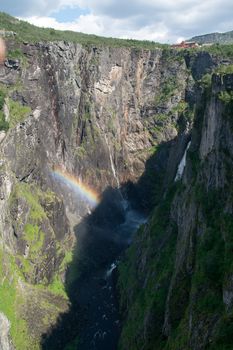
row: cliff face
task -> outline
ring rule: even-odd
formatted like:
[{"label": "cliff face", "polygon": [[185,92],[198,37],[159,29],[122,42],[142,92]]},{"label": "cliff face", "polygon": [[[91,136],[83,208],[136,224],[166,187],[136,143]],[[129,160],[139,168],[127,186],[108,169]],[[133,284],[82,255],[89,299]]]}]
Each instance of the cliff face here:
[{"label": "cliff face", "polygon": [[206,88],[200,87],[195,114],[194,125],[191,136],[191,143],[186,155],[186,166],[181,180],[175,182],[166,193],[163,200],[155,209],[147,225],[141,228],[120,269],[119,283],[122,295],[122,308],[127,311],[120,344],[121,349],[221,349],[232,348],[232,308],[233,304],[232,265],[233,204],[232,197],[232,142],[232,103],[233,75],[213,75],[211,84]]},{"label": "cliff face", "polygon": [[[157,49],[153,51],[145,50],[90,47],[86,48],[77,44],[63,43],[18,44],[11,40],[7,44],[9,57],[0,68],[0,117],[1,121],[0,208],[1,257],[2,265],[0,272],[2,284],[0,290],[2,303],[1,310],[11,321],[11,333],[16,349],[37,348],[41,334],[46,332],[55,321],[58,313],[67,309],[67,299],[64,289],[64,277],[67,264],[70,260],[73,238],[71,231],[71,225],[76,223],[90,210],[86,202],[72,192],[66,184],[58,182],[54,175],[54,169],[58,167],[81,179],[87,184],[101,192],[108,186],[117,187],[121,184],[130,180],[136,182],[144,171],[146,161],[160,143],[170,141],[178,135],[178,119],[187,106],[185,102],[187,92],[192,95],[193,81],[184,59],[174,52]],[[187,135],[192,120],[186,118],[183,127]],[[170,147],[161,157],[161,164],[169,158]],[[181,153],[186,139],[181,138],[179,144]],[[7,289],[11,291],[11,296],[7,297]],[[22,336],[18,336],[20,327]],[[179,161],[175,157],[174,164]]]},{"label": "cliff face", "polygon": [[[73,174],[81,177],[83,181],[101,192],[109,185],[115,187],[130,180],[136,182],[144,172],[145,162],[160,144],[176,139],[180,128],[179,116],[183,116],[183,133],[188,132],[192,121],[192,108],[195,102],[194,79],[201,79],[204,74],[210,72],[219,63],[219,59],[204,52],[191,55],[187,55],[166,49],[145,50],[116,48],[83,47],[77,44],[63,42],[50,44],[19,44],[9,41],[8,46],[9,55],[16,58],[7,60],[1,70],[1,90],[4,101],[2,112],[10,127],[6,137],[2,128],[1,136],[2,142],[1,146],[2,156],[6,158],[12,171],[20,182],[35,182],[44,190],[49,188],[65,194],[64,199],[72,212],[72,197],[67,200],[67,190],[56,185],[51,173],[54,167],[58,166]],[[77,206],[75,202],[75,211],[77,215]]]},{"label": "cliff face", "polygon": [[[166,123],[162,120],[158,128],[166,124],[162,134],[156,133],[156,114],[166,114],[185,97],[186,79],[188,75],[184,61],[175,60],[170,63],[164,56],[162,49],[153,52],[122,49],[107,49],[93,48],[85,49],[78,45],[60,43],[35,47],[27,46],[23,48],[28,56],[31,63],[27,71],[27,75],[23,84],[26,88],[24,98],[39,115],[39,135],[46,130],[48,135],[43,135],[43,143],[40,147],[44,164],[65,166],[67,170],[76,174],[81,174],[85,182],[93,184],[95,188],[102,190],[108,185],[116,186],[120,182],[130,179],[135,180],[142,174],[145,161],[154,146],[162,141],[166,141],[176,136],[177,132],[175,126],[177,116],[175,112]],[[169,85],[170,98],[159,106],[155,99],[161,91],[165,82]],[[40,92],[36,87],[41,86]],[[25,170],[26,174],[30,169]]]}]

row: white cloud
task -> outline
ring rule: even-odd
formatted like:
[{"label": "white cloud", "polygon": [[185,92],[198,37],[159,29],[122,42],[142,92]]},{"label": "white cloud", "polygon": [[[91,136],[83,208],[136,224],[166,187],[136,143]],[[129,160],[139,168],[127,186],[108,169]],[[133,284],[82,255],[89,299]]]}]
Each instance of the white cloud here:
[{"label": "white cloud", "polygon": [[[198,34],[216,31],[225,31],[233,29],[233,0],[124,0],[29,0],[21,0],[21,16],[32,23],[40,26],[53,27],[59,29],[67,29],[100,35],[152,40],[166,42],[177,41],[178,38],[182,37],[188,38]],[[89,14],[79,16],[76,20],[64,23],[58,22],[51,14],[62,9],[65,6],[78,6],[82,8],[89,9]],[[9,3],[18,2],[18,0],[8,0]],[[45,14],[43,17],[41,13]]]},{"label": "white cloud", "polygon": [[82,15],[75,21],[62,23],[57,21],[52,17],[43,17],[35,16],[24,18],[24,19],[33,24],[40,27],[46,27],[58,29],[63,30],[70,30],[80,32],[84,32],[89,34],[93,34],[103,36],[125,38],[129,38],[141,40],[159,41],[164,42],[170,39],[166,28],[163,24],[159,24],[149,26],[145,26],[135,31],[130,29],[130,27],[125,19],[121,20],[113,20],[106,17],[101,17],[90,14],[88,15]]},{"label": "white cloud", "polygon": [[90,14],[91,15],[82,15],[75,21],[61,23],[63,22],[58,22],[55,18],[51,17],[35,16],[28,17],[23,19],[37,26],[57,29],[64,30],[68,30],[88,33],[90,34],[94,33],[98,35],[102,35],[104,31],[104,29],[101,22],[98,17],[95,16]]}]

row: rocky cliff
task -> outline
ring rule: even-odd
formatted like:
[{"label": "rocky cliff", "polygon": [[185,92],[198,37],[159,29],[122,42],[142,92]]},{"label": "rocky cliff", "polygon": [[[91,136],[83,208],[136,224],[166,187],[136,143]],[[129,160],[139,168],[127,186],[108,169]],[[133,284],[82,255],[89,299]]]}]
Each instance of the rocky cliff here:
[{"label": "rocky cliff", "polygon": [[13,348],[10,338],[9,334],[10,328],[10,324],[9,320],[5,317],[5,315],[1,313],[0,316],[0,326],[1,330],[0,343],[0,349],[3,350],[12,350]]},{"label": "rocky cliff", "polygon": [[193,41],[195,41],[200,44],[211,44],[215,43],[224,44],[232,44],[233,40],[233,31],[228,31],[230,32],[220,33],[211,33],[203,35],[196,36],[191,39]]},{"label": "rocky cliff", "polygon": [[[174,139],[178,134],[178,121],[181,111],[186,108],[185,98],[187,90],[192,94],[192,80],[184,59],[173,53],[157,49],[153,51],[145,50],[92,47],[85,48],[77,44],[58,42],[60,43],[18,44],[10,39],[7,43],[8,49],[8,58],[0,69],[1,115],[1,218],[0,223],[2,268],[1,272],[2,286],[2,310],[10,320],[14,344],[18,349],[36,347],[41,334],[46,332],[58,313],[65,310],[67,304],[62,286],[66,267],[70,259],[73,239],[71,229],[90,209],[82,197],[77,197],[66,183],[58,182],[54,175],[54,169],[58,167],[82,180],[100,193],[109,186],[116,187],[128,181],[136,182],[144,171],[146,161],[160,144]],[[19,337],[16,324],[20,318],[23,331],[29,333],[32,341],[28,341],[29,337]],[[185,120],[184,128],[188,130],[192,118]],[[8,300],[5,289],[12,289],[12,296]],[[165,164],[170,152],[166,151],[162,157]],[[148,207],[150,201],[144,195],[144,206]],[[184,148],[182,139],[180,145]],[[11,306],[8,311],[8,302]]]},{"label": "rocky cliff", "polygon": [[199,85],[199,90],[191,139],[191,143],[186,156],[186,164],[181,179],[177,179],[164,194],[163,199],[155,209],[148,223],[140,229],[125,259],[120,266],[120,276],[119,283],[122,295],[122,310],[126,311],[120,345],[120,349],[196,349],[232,349],[232,303],[233,299],[232,278],[232,242],[233,226],[232,175],[232,141],[232,106],[233,74],[218,74],[212,76],[212,81],[204,88]]}]

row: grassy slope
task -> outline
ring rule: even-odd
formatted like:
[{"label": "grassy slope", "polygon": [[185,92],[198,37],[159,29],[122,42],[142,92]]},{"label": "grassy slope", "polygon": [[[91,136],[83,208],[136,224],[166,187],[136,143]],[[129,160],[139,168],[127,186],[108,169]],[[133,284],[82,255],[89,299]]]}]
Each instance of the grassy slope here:
[{"label": "grassy slope", "polygon": [[[41,332],[46,331],[46,327],[55,324],[58,314],[63,311],[67,303],[67,295],[61,277],[66,269],[66,267],[72,259],[72,253],[68,248],[64,249],[65,242],[62,246],[56,241],[56,257],[61,256],[61,262],[59,271],[54,276],[52,283],[48,285],[46,280],[41,281],[40,284],[34,285],[28,283],[28,279],[33,278],[35,272],[36,264],[41,261],[40,266],[43,266],[43,258],[45,261],[46,256],[42,254],[42,247],[44,244],[45,234],[42,230],[44,220],[47,220],[47,214],[41,204],[41,201],[52,202],[56,200],[56,195],[49,191],[43,192],[34,186],[24,183],[19,183],[15,187],[10,198],[9,204],[12,209],[22,199],[30,209],[24,228],[22,239],[26,241],[30,247],[30,252],[27,257],[17,254],[12,255],[11,253],[7,252],[5,247],[0,244],[0,311],[6,315],[11,324],[10,332],[14,346],[18,350],[36,350],[40,348],[39,344]],[[18,218],[17,225],[23,224],[21,218]],[[38,323],[37,327],[34,323]]]},{"label": "grassy slope", "polygon": [[4,13],[0,12],[0,29],[3,29],[17,33],[16,40],[21,41],[37,42],[40,41],[59,41],[63,40],[71,42],[79,43],[85,45],[96,45],[100,46],[102,45],[112,47],[133,47],[138,48],[153,49],[157,47],[164,47],[168,46],[150,41],[126,40],[125,39],[109,38],[92,35],[76,32],[55,30],[51,28],[40,28],[30,24],[27,22],[19,20],[11,16]]}]

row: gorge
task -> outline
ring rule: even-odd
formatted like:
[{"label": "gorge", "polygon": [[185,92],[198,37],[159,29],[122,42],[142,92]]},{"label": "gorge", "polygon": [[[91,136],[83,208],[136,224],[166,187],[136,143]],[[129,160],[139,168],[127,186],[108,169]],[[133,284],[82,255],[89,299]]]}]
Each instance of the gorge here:
[{"label": "gorge", "polygon": [[[69,39],[62,33],[41,31],[41,40],[27,38],[28,26],[33,33],[36,28],[1,13],[2,26],[16,34],[5,38],[8,54],[4,63],[0,68],[0,350],[42,349],[89,350],[167,350],[232,349],[233,313],[232,245],[233,233],[233,121],[233,49],[231,45],[177,51],[165,45],[125,41],[87,42]],[[49,41],[42,36],[49,35]]]}]

